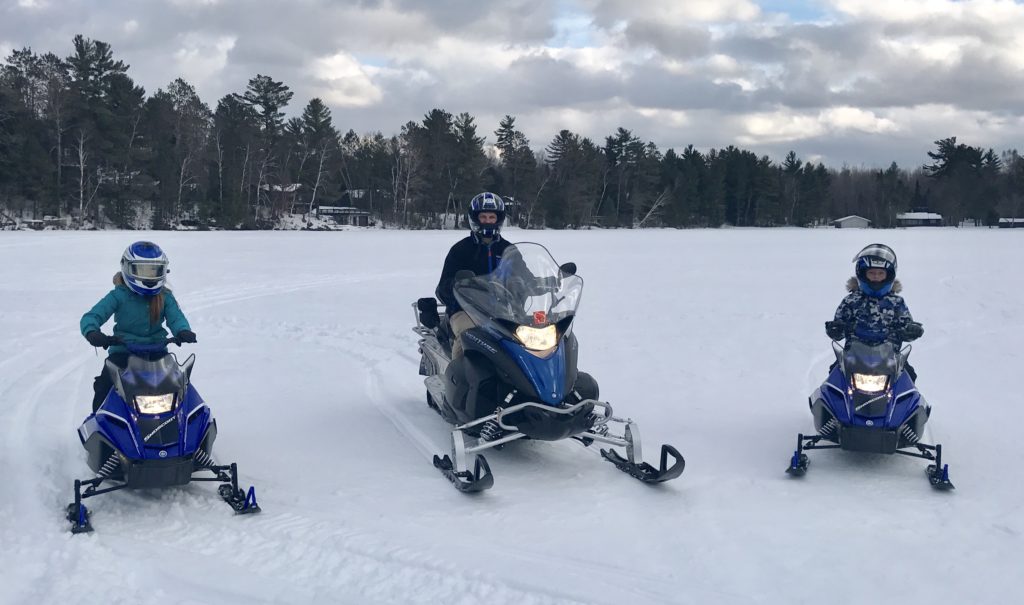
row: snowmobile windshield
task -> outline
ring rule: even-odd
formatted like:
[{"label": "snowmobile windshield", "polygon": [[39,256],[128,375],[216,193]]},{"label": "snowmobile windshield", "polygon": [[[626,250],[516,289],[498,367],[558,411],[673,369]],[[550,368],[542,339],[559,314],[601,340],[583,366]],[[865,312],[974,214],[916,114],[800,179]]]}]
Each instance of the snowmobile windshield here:
[{"label": "snowmobile windshield", "polygon": [[492,319],[508,321],[518,325],[539,328],[555,324],[574,315],[579,304],[584,280],[578,276],[563,273],[546,248],[536,243],[519,243],[507,247],[499,264],[492,273],[456,281],[453,287],[454,295],[462,307],[479,323]]},{"label": "snowmobile windshield", "polygon": [[127,367],[121,374],[121,379],[127,398],[134,398],[140,396],[147,396],[179,393],[185,384],[185,377],[172,354],[167,354],[152,360],[138,356],[130,356]]},{"label": "snowmobile windshield", "polygon": [[898,356],[895,344],[888,342],[871,345],[858,340],[852,340],[849,347],[844,351],[844,366],[848,375],[858,374],[874,376],[891,376],[896,373]]}]

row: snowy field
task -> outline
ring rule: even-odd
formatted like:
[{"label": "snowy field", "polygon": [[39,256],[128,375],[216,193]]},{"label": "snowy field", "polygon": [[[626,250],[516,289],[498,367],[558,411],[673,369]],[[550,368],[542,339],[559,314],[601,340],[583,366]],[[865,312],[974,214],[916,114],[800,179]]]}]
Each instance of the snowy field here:
[{"label": "snowy field", "polygon": [[[1016,442],[1024,416],[1017,376],[1024,325],[1024,231],[976,230],[778,230],[509,232],[509,239],[543,243],[560,262],[575,261],[586,284],[577,321],[581,368],[593,374],[616,411],[639,422],[649,462],[662,442],[675,444],[688,461],[682,478],[660,486],[643,486],[577,443],[519,443],[488,455],[496,486],[475,498],[457,493],[430,464],[429,455],[448,451],[448,426],[425,405],[410,303],[433,292],[445,252],[462,232],[210,233],[45,232],[0,234],[0,590],[0,603],[350,603],[354,604],[715,603],[1013,603],[1024,590],[1024,475]],[[103,363],[78,333],[79,316],[107,292],[124,246],[143,237],[157,240],[171,257],[171,283],[199,339],[193,381],[218,418],[217,459],[238,462],[243,484],[256,484],[263,514],[235,517],[208,483],[162,492],[117,492],[90,500],[95,533],[72,537],[63,516],[75,479],[90,476],[75,430],[88,411],[92,379]],[[823,327],[842,297],[856,251],[877,239],[896,248],[906,301],[926,331],[911,357],[923,392],[934,407],[927,440],[942,442],[956,491],[932,491],[919,459],[813,451],[809,475],[795,480],[784,474],[798,432],[814,430],[805,400],[833,358]]]}]

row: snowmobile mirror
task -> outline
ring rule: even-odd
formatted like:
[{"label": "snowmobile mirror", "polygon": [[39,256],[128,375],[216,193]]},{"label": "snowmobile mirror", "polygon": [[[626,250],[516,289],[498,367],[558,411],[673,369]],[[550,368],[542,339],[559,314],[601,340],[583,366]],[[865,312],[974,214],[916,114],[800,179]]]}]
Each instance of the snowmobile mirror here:
[{"label": "snowmobile mirror", "polygon": [[562,264],[559,268],[561,273],[565,275],[575,275],[577,270],[577,265],[573,262],[569,262]]}]

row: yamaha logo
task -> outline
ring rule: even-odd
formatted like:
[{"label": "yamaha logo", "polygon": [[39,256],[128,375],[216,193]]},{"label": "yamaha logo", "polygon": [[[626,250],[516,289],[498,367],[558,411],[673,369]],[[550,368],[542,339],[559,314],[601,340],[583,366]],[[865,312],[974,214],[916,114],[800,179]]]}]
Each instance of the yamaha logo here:
[{"label": "yamaha logo", "polygon": [[158,454],[159,457],[162,458],[166,458],[167,456],[168,455],[166,450],[160,450]]}]

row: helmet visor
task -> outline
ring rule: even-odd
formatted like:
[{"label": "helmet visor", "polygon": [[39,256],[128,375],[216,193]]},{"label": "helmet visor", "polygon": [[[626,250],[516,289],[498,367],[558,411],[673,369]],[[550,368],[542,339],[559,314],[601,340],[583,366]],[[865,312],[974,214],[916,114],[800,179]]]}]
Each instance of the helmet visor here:
[{"label": "helmet visor", "polygon": [[166,270],[166,264],[161,262],[142,262],[137,261],[128,263],[127,268],[128,274],[133,277],[138,279],[153,280],[158,280],[164,277]]},{"label": "helmet visor", "polygon": [[854,261],[863,260],[871,267],[895,267],[897,260],[894,252],[889,247],[880,245],[873,245],[865,248],[855,257]]}]

